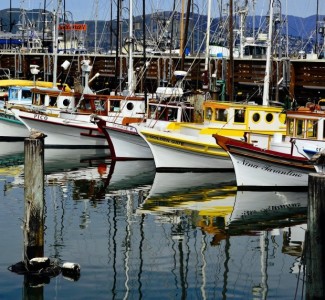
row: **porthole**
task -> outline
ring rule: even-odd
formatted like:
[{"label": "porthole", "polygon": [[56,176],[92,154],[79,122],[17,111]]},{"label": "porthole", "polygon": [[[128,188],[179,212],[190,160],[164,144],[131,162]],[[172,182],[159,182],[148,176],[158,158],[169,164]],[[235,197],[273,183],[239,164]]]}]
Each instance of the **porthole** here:
[{"label": "porthole", "polygon": [[64,99],[63,102],[64,107],[65,106],[69,106],[70,102],[70,100],[68,99]]},{"label": "porthole", "polygon": [[127,107],[128,110],[132,110],[134,108],[134,104],[130,102],[128,102],[126,107]]},{"label": "porthole", "polygon": [[266,115],[266,120],[267,122],[271,122],[273,119],[273,114],[269,113]]},{"label": "porthole", "polygon": [[253,121],[255,122],[258,122],[260,119],[260,114],[258,113],[254,113],[252,119],[253,117]]}]

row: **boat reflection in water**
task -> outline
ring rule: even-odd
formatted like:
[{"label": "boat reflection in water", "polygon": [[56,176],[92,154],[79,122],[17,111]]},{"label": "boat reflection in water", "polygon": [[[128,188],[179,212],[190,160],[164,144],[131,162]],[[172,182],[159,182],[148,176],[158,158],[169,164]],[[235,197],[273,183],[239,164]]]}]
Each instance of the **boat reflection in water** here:
[{"label": "boat reflection in water", "polygon": [[147,186],[147,189],[150,189],[155,171],[155,165],[153,160],[113,161],[97,152],[97,156],[89,156],[77,157],[74,166],[70,160],[70,165],[65,163],[65,159],[62,161],[59,156],[54,157],[50,160],[45,158],[46,181],[48,184],[59,183],[64,186],[69,182],[80,189],[77,197],[88,199],[95,199],[100,200],[121,190],[133,189],[139,186]]},{"label": "boat reflection in water", "polygon": [[[77,282],[71,283],[64,280],[51,280],[43,291],[44,298],[149,299],[182,299],[221,299],[234,298],[243,299],[292,298],[296,291],[302,294],[301,274],[295,272],[300,270],[300,257],[303,244],[307,205],[307,192],[285,192],[237,191],[234,173],[155,173],[154,161],[111,161],[98,155],[94,160],[85,154],[67,153],[63,156],[48,158],[45,163],[46,175],[45,193],[46,201],[46,242],[44,251],[47,256],[60,262],[71,261],[81,264],[81,276]],[[8,277],[6,268],[21,257],[21,218],[23,214],[23,186],[15,185],[4,192],[0,202],[0,235],[3,239],[3,254],[0,258],[0,286],[8,298],[16,299],[21,296],[21,285],[17,284],[17,276]],[[5,177],[6,182],[15,181],[14,175]],[[0,179],[0,189],[5,184]]]},{"label": "boat reflection in water", "polygon": [[249,230],[251,225],[253,230],[268,228],[273,222],[275,226],[281,227],[283,219],[283,225],[288,225],[286,218],[291,216],[298,217],[305,214],[307,209],[307,192],[277,191],[237,191],[235,184],[235,177],[234,173],[156,173],[152,187],[148,196],[139,208],[138,212],[142,213],[146,212],[160,215],[187,210],[196,211],[199,215],[206,216],[216,216],[221,215],[224,219],[224,229],[230,230],[237,228],[241,230]]}]

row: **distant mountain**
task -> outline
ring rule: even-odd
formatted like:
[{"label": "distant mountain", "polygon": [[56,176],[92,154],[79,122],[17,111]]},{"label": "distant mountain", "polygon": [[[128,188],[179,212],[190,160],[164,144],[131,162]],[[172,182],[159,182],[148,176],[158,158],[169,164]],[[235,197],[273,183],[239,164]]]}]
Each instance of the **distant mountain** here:
[{"label": "distant mountain", "polygon": [[[306,40],[302,43],[307,43],[309,38],[309,43],[313,43],[315,39],[316,19],[316,15],[305,18],[293,16],[288,16],[288,32],[291,37],[298,40]],[[110,47],[110,41],[114,46],[116,35],[116,20],[112,22],[112,27],[110,20],[99,20],[97,23],[97,43],[99,43],[101,47],[106,48]],[[29,24],[34,26],[38,30],[42,31],[43,10],[34,9],[32,10],[26,11],[26,19],[29,20]],[[201,16],[199,21],[197,22],[199,16],[194,14],[191,22],[198,24],[195,31],[194,43],[199,44],[198,40],[203,38],[206,30],[205,25],[206,27],[207,16]],[[87,24],[88,28],[86,34],[85,47],[91,47],[94,45],[95,37],[95,21],[83,20],[79,20],[74,23],[78,23]],[[0,30],[8,32],[10,29],[10,18],[9,9],[0,10]],[[11,17],[12,21],[12,33],[18,32],[18,28],[17,24],[22,23],[20,8],[13,8]],[[142,33],[142,16],[137,16],[134,19],[136,37],[140,40]],[[265,17],[255,16],[255,33],[260,28],[265,31],[267,22]],[[158,26],[154,24],[152,16],[147,14],[146,21],[147,27],[152,29],[151,36],[158,36],[157,32]],[[164,22],[168,19],[172,12],[159,12],[160,21]],[[247,29],[253,31],[253,17],[249,16],[247,19]],[[211,26],[211,32],[215,31],[219,24],[219,19],[214,19]],[[126,37],[127,35],[127,19],[123,24],[123,31]],[[281,29],[282,35],[286,35],[286,26],[284,22]],[[179,13],[175,15],[175,23],[179,22],[180,15]],[[177,24],[175,27],[174,35],[177,36]],[[319,16],[319,20],[323,20],[324,16]],[[147,38],[150,39],[150,34],[147,34]],[[74,16],[74,19],[78,19],[78,16]],[[139,24],[138,29],[136,26],[137,22]],[[167,38],[170,38],[167,33],[166,34]],[[237,24],[239,21],[235,19]],[[49,15],[48,20],[51,19]]]}]

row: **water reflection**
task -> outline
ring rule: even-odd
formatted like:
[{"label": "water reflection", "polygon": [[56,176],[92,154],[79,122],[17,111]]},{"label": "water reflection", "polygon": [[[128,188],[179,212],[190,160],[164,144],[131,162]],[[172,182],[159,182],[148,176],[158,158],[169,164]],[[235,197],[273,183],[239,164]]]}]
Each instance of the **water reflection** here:
[{"label": "water reflection", "polygon": [[[51,281],[43,291],[47,298],[107,299],[157,299],[187,299],[217,299],[238,298],[243,299],[292,298],[297,287],[301,295],[302,289],[300,259],[304,238],[307,204],[307,192],[287,192],[237,191],[234,183],[235,177],[233,173],[155,173],[153,161],[112,162],[100,155],[93,157],[84,154],[72,153],[58,154],[45,160],[46,176],[46,255],[61,261],[73,261],[81,264],[81,278],[72,284],[63,280]],[[16,238],[7,238],[6,228],[11,228],[11,236],[19,236],[19,222],[13,222],[23,215],[22,175],[6,175],[5,179],[12,184],[0,202],[0,233],[5,242],[4,255],[0,259],[2,267],[18,260],[21,255],[21,241]],[[0,287],[10,286],[6,291],[5,298],[19,298],[21,287],[15,284],[18,278],[0,279]],[[6,212],[9,208],[12,213],[10,218]],[[0,269],[0,278],[6,278],[3,273]],[[4,187],[4,181],[0,181],[0,186]],[[7,201],[14,198],[18,201]]]}]

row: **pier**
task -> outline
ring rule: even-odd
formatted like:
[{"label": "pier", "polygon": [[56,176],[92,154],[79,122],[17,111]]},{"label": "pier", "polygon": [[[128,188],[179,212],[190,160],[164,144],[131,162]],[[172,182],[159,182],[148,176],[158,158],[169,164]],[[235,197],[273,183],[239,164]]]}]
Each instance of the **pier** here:
[{"label": "pier", "polygon": [[[325,80],[325,59],[305,59],[273,58],[270,81],[270,99],[282,102],[286,95],[295,100],[304,104],[309,101],[317,101],[325,96],[324,84]],[[105,94],[123,89],[124,80],[127,76],[128,58],[125,54],[119,56],[117,62],[115,54],[85,54],[81,55],[57,54],[58,83],[66,83],[73,87],[77,87],[80,83],[81,67],[81,61],[86,58],[90,60],[93,65],[93,69],[90,78],[99,73],[98,77],[91,82],[91,89]],[[188,88],[197,90],[204,89],[206,79],[215,74],[215,81],[211,92],[214,98],[221,99],[223,91],[226,100],[229,96],[229,89],[232,85],[229,78],[230,60],[222,57],[210,57],[209,62],[210,75],[205,73],[205,58],[202,53],[201,56],[186,56],[184,63],[184,70],[188,72],[186,79]],[[134,66],[135,74],[138,78],[137,91],[143,91],[145,86],[148,93],[154,93],[158,86],[172,85],[176,82],[172,72],[181,68],[181,57],[174,54],[153,55],[146,58],[147,68],[145,82],[140,78],[145,62],[142,55],[136,54],[134,58]],[[262,94],[266,60],[262,58],[247,57],[242,59],[238,58],[233,60],[233,73],[234,101],[251,100],[259,102],[262,98]],[[54,60],[54,55],[49,53],[22,53],[2,52],[0,58],[0,74],[4,80],[10,74],[10,78],[33,79],[30,69],[30,65],[36,65],[40,66],[39,80],[49,81],[53,80]],[[66,71],[60,66],[66,61],[70,61],[70,66]]]}]

